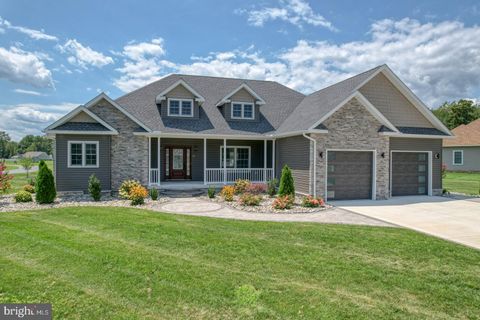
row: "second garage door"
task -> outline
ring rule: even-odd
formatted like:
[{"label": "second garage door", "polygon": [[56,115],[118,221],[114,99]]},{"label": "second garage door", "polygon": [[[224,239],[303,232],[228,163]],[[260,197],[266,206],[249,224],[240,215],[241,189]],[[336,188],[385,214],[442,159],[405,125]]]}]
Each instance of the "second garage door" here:
[{"label": "second garage door", "polygon": [[372,199],[372,182],[373,160],[373,152],[341,151],[328,151],[327,157],[328,161],[327,170],[327,197],[329,200],[360,199]]},{"label": "second garage door", "polygon": [[417,195],[426,195],[428,192],[428,154],[421,152],[392,152],[392,196]]}]

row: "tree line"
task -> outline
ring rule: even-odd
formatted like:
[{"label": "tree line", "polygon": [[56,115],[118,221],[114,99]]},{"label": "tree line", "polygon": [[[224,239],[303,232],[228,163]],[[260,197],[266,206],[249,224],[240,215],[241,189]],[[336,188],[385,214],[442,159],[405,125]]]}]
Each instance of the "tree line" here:
[{"label": "tree line", "polygon": [[40,136],[28,135],[22,138],[19,142],[13,141],[9,135],[5,131],[0,131],[0,159],[7,159],[13,156],[18,154],[22,154],[29,151],[40,151],[45,152],[50,155],[52,154],[52,141],[45,136]]},{"label": "tree line", "polygon": [[473,121],[480,118],[480,105],[473,102],[475,101],[463,99],[456,101],[444,103],[438,108],[431,111],[450,129],[456,128],[460,125],[464,124],[468,124]]}]

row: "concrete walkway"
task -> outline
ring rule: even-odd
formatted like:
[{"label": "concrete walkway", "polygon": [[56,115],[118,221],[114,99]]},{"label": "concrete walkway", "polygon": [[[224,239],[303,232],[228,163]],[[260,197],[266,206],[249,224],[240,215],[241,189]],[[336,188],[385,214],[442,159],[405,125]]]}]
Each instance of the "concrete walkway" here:
[{"label": "concrete walkway", "polygon": [[394,197],[388,200],[381,200],[377,201],[367,200],[337,201],[331,203],[340,208],[397,225],[405,227],[465,245],[480,249],[480,199],[476,198],[471,198],[459,199],[440,197],[416,196],[409,196],[405,197]]},{"label": "concrete walkway", "polygon": [[392,226],[391,224],[375,219],[356,214],[339,208],[335,208],[314,213],[292,214],[271,214],[247,212],[226,207],[221,204],[197,198],[172,198],[161,206],[156,210],[164,212],[179,214],[230,219],[246,220],[265,221],[288,222],[310,222],[325,223],[348,224],[360,225],[383,226]]},{"label": "concrete walkway", "polygon": [[[20,167],[17,169],[13,169],[8,171],[9,174],[17,174],[26,173],[26,170]],[[38,166],[33,166],[29,171],[29,173],[33,173],[37,171],[38,171]]]}]

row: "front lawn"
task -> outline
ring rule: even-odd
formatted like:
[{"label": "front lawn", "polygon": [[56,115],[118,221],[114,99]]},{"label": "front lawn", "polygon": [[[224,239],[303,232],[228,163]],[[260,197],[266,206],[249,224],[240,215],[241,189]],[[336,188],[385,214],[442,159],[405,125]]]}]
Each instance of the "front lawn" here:
[{"label": "front lawn", "polygon": [[443,180],[443,188],[445,188],[449,191],[474,195],[478,195],[480,187],[480,172],[447,172],[446,176]]},{"label": "front lawn", "polygon": [[[12,174],[14,177],[11,181],[11,185],[12,187],[8,190],[7,190],[6,194],[12,194],[22,190],[23,186],[29,183],[30,178],[35,178],[38,172],[39,171],[34,171],[36,172],[29,172],[28,179],[26,173],[22,173]],[[53,161],[49,160],[45,162],[52,171],[53,165]],[[35,163],[35,166],[38,166],[38,163]],[[22,166],[18,166],[19,169]],[[0,195],[2,194],[1,192]]]},{"label": "front lawn", "polygon": [[423,318],[441,319],[450,318],[476,318],[480,313],[480,252],[472,249],[404,229],[360,226],[238,221],[164,214],[129,208],[70,208],[0,214],[0,302],[52,302],[54,318],[109,319],[209,319],[272,318],[276,319],[327,318]]}]

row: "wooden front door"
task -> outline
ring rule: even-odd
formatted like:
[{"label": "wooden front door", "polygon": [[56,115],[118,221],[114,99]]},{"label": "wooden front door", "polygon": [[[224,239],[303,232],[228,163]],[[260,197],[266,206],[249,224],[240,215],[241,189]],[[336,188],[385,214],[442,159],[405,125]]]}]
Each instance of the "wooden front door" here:
[{"label": "wooden front door", "polygon": [[165,155],[165,178],[168,179],[181,179],[179,180],[191,179],[191,147],[177,146],[170,146],[165,148],[164,157]]}]

